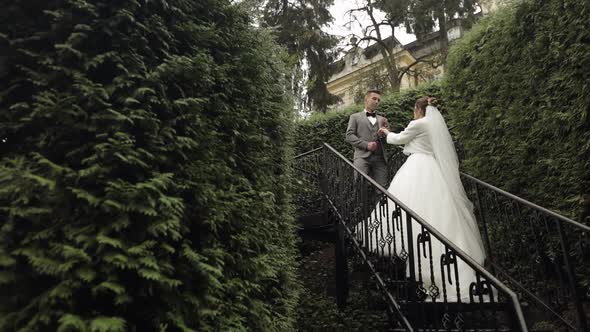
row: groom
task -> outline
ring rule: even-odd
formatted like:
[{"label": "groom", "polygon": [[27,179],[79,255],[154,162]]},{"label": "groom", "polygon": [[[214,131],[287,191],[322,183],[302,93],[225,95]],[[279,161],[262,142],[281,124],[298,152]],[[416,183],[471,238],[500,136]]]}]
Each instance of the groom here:
[{"label": "groom", "polygon": [[384,145],[378,133],[380,127],[387,127],[387,119],[376,114],[375,112],[381,100],[381,94],[379,90],[371,89],[366,92],[364,100],[365,109],[361,112],[355,113],[350,116],[346,133],[346,141],[354,147],[354,165],[363,172],[371,177],[384,188],[388,188],[387,177],[386,157]]}]

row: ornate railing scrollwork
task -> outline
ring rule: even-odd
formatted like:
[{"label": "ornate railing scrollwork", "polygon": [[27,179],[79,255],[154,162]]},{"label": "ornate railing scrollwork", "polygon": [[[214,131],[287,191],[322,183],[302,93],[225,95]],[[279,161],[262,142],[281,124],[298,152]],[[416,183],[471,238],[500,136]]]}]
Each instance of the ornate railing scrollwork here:
[{"label": "ornate railing scrollwork", "polygon": [[[367,268],[387,305],[389,313],[402,328],[408,331],[427,329],[487,330],[492,329],[500,330],[506,328],[517,331],[527,331],[522,309],[515,293],[410,209],[365,174],[361,172],[348,160],[330,146],[325,143],[322,149],[312,152],[316,156],[319,186],[324,199],[333,216],[337,227],[346,238],[339,243],[347,243],[356,260],[362,261]],[[399,154],[399,158],[389,163],[390,167],[397,168],[403,164],[403,155]],[[337,256],[347,252],[337,249]]]},{"label": "ornate railing scrollwork", "polygon": [[502,190],[462,172],[462,179],[469,198],[474,202],[477,217],[487,250],[490,267],[498,277],[512,287],[529,306],[528,310],[537,312],[534,316],[546,316],[545,325],[549,324],[556,331],[588,331],[589,327],[590,288],[584,291],[585,286],[577,281],[579,276],[588,278],[590,263],[590,249],[587,244],[590,233],[590,227],[560,215]]}]

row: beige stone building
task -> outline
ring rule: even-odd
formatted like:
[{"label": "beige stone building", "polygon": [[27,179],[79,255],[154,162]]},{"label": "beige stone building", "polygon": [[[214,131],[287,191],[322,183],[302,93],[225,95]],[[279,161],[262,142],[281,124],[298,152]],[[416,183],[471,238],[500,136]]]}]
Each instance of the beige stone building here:
[{"label": "beige stone building", "polygon": [[[340,60],[332,64],[332,75],[326,84],[329,92],[339,97],[339,102],[331,109],[338,109],[353,104],[357,101],[362,93],[363,81],[370,77],[372,72],[384,74],[385,70],[383,63],[383,58],[375,44],[365,48],[358,48],[348,53]],[[400,89],[412,88],[422,83],[435,80],[441,78],[444,72],[444,66],[435,58],[440,56],[440,44],[439,31],[426,35],[422,39],[402,46],[397,40],[390,37],[385,42],[394,44],[393,55],[399,69],[403,71],[406,67],[411,66],[411,70],[404,74],[400,83]],[[453,21],[447,31],[447,35],[449,42],[462,37],[465,31],[460,21]],[[481,13],[485,15],[490,12],[495,10],[501,0],[480,0]],[[417,62],[418,58],[424,61]]]},{"label": "beige stone building", "polygon": [[511,0],[480,0],[479,3],[483,13],[483,15],[486,15],[494,11],[501,5],[504,3],[506,3]]},{"label": "beige stone building", "polygon": [[[440,46],[438,31],[430,34],[424,38],[402,46],[396,39],[388,38],[386,43],[394,43],[393,54],[398,68],[403,71],[406,67],[411,66],[409,71],[403,75],[400,84],[401,89],[413,88],[424,82],[441,78],[445,67],[437,62]],[[340,60],[332,65],[333,74],[327,83],[327,87],[329,92],[339,97],[339,106],[346,106],[354,103],[356,94],[358,96],[357,86],[370,75],[371,71],[384,73],[383,58],[375,44],[366,48],[358,48],[348,53]],[[463,30],[459,24],[448,30],[449,42],[463,36]],[[425,62],[416,62],[421,59]]]}]

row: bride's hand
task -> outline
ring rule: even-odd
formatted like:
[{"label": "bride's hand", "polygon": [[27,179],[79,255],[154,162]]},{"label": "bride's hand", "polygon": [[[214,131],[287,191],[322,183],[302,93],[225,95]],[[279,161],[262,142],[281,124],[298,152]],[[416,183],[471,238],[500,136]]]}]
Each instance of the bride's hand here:
[{"label": "bride's hand", "polygon": [[381,136],[386,136],[390,133],[388,129],[384,127],[383,127],[379,129],[378,134]]}]

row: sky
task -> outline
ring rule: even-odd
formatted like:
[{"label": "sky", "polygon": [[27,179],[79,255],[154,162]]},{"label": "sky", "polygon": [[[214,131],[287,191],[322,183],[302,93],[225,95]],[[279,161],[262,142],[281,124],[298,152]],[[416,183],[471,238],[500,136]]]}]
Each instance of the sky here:
[{"label": "sky", "polygon": [[[358,36],[362,36],[362,30],[358,22],[346,25],[350,20],[350,14],[347,14],[347,11],[354,8],[357,8],[357,4],[362,5],[364,1],[362,0],[334,0],[334,5],[329,9],[335,21],[325,30],[334,35],[346,37],[346,42],[349,38],[348,37],[352,32]],[[404,45],[409,43],[415,40],[415,35],[407,34],[404,29],[396,29],[395,34],[396,38]],[[354,13],[360,21],[366,24],[370,24],[369,16],[361,12],[356,12]],[[382,33],[385,32],[388,37],[391,33],[390,29],[382,28]],[[381,13],[375,18],[379,19],[385,16]]]}]

